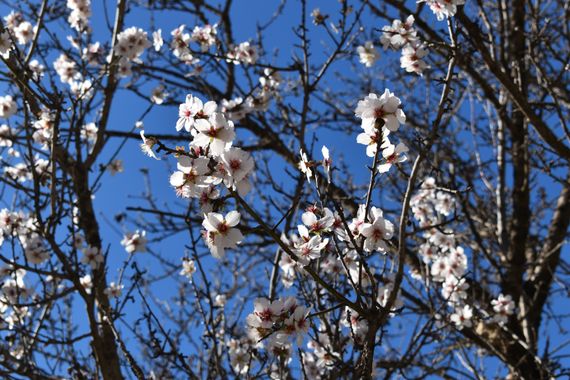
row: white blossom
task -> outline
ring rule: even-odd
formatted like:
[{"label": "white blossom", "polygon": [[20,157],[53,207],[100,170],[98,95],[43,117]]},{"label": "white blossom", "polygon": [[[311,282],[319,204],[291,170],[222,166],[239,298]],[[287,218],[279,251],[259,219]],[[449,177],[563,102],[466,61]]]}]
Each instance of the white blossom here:
[{"label": "white blossom", "polygon": [[153,46],[156,52],[160,51],[161,47],[162,47],[164,42],[162,36],[162,31],[160,28],[152,33],[153,41]]},{"label": "white blossom", "polygon": [[0,117],[4,118],[8,118],[15,114],[17,111],[17,105],[16,103],[10,95],[6,95],[4,96],[0,96]]},{"label": "white blossom", "polygon": [[238,45],[231,48],[227,55],[227,61],[237,65],[241,63],[255,64],[258,58],[258,53],[257,48],[246,41],[241,43]]},{"label": "white blossom", "polygon": [[[217,106],[215,102],[210,101],[205,104],[197,97],[190,94],[186,96],[185,103],[180,104],[179,109],[179,118],[176,124],[176,130],[179,131],[183,128],[188,132],[190,132],[192,128],[200,126],[204,129],[210,128],[210,124],[208,120],[215,113]],[[217,117],[223,117],[223,114]]]},{"label": "white blossom", "polygon": [[465,4],[465,0],[419,0],[416,2],[426,2],[436,16],[439,21],[443,20],[446,17],[452,17],[456,14],[457,10],[457,6]]},{"label": "white blossom", "polygon": [[497,323],[502,324],[506,324],[509,318],[514,312],[515,308],[515,304],[510,295],[506,295],[500,294],[498,298],[491,301],[491,304],[495,313],[493,318]]},{"label": "white blossom", "polygon": [[365,44],[357,47],[357,52],[359,56],[359,60],[361,64],[365,65],[367,67],[372,67],[377,60],[379,59],[380,55],[374,45],[372,41],[366,41]]},{"label": "white blossom", "polygon": [[182,155],[178,157],[177,171],[172,174],[170,178],[170,183],[176,190],[177,195],[188,198],[193,197],[198,197],[201,195],[203,188],[208,187],[208,178],[204,175],[209,171],[208,164],[209,160],[205,157],[191,158],[185,155]]},{"label": "white blossom", "polygon": [[239,224],[240,218],[240,214],[236,211],[231,211],[224,216],[222,214],[211,212],[206,214],[202,224],[205,229],[204,234],[207,244],[213,256],[218,259],[225,257],[225,248],[235,248],[238,243],[242,241],[244,237],[238,228],[234,228]]},{"label": "white blossom", "polygon": [[392,237],[394,230],[394,225],[388,220],[384,219],[382,210],[373,206],[370,211],[372,216],[372,223],[364,223],[360,230],[361,235],[365,237],[364,245],[364,249],[369,252],[376,250],[383,253],[387,251],[388,247],[385,241]]},{"label": "white blossom", "polygon": [[217,38],[217,24],[212,25],[208,24],[201,27],[197,25],[193,30],[191,35],[191,39],[196,42],[199,43],[202,51],[205,52],[209,50],[211,46],[215,46]]},{"label": "white blossom", "polygon": [[408,151],[408,147],[405,144],[401,143],[394,145],[386,138],[383,146],[382,155],[384,162],[378,165],[378,171],[381,173],[385,173],[389,171],[391,167],[395,164],[404,162],[407,160],[407,156],[404,154]]},{"label": "white blossom", "polygon": [[152,137],[146,138],[144,134],[144,131],[141,130],[140,134],[143,142],[140,145],[142,152],[148,156],[157,160],[161,159],[154,153],[153,148],[156,143],[156,139]]},{"label": "white blossom", "polygon": [[463,305],[465,306],[455,309],[454,313],[450,317],[450,321],[455,325],[457,329],[461,330],[465,327],[468,328],[472,327],[472,322],[471,320],[473,316],[473,312],[471,306],[467,305]]},{"label": "white blossom", "polygon": [[117,36],[117,42],[114,48],[115,51],[118,56],[126,58],[129,60],[135,60],[141,55],[142,55],[145,49],[151,46],[150,42],[145,31],[140,28],[134,27],[130,27],[121,32]]},{"label": "white blossom", "polygon": [[146,231],[141,231],[137,230],[134,232],[125,234],[121,242],[121,245],[124,246],[126,251],[130,254],[137,252],[146,252],[146,243],[147,245]]},{"label": "white blossom", "polygon": [[390,47],[397,50],[408,44],[414,43],[418,41],[417,32],[413,27],[413,24],[415,20],[413,15],[411,15],[403,22],[400,20],[393,20],[392,25],[382,27],[383,33],[380,40],[383,46],[386,49]]},{"label": "white blossom", "polygon": [[92,269],[96,269],[104,262],[104,258],[103,254],[99,248],[90,246],[83,249],[83,256],[81,262],[92,267]]},{"label": "white blossom", "polygon": [[363,120],[363,125],[365,124],[369,125],[380,119],[384,121],[384,124],[387,129],[393,132],[397,130],[400,124],[404,124],[406,119],[405,115],[400,107],[401,105],[400,99],[395,96],[387,88],[384,93],[379,97],[373,93],[369,94],[364,100],[359,101],[355,112],[356,116]]},{"label": "white blossom", "polygon": [[121,297],[123,288],[124,288],[124,285],[115,283],[116,282],[111,282],[108,286],[104,291],[104,292],[108,297],[113,298],[117,298]]},{"label": "white blossom", "polygon": [[402,53],[400,60],[401,64],[401,68],[403,68],[408,72],[412,72],[421,75],[428,66],[422,59],[428,54],[428,51],[424,45],[418,44],[408,44],[403,48]]}]

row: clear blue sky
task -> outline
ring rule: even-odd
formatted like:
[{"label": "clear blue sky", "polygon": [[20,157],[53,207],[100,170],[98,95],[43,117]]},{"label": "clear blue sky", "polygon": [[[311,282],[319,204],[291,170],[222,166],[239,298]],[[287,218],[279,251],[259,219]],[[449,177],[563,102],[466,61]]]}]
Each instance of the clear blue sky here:
[{"label": "clear blue sky", "polygon": [[[129,140],[118,157],[124,161],[125,172],[114,176],[105,173],[101,188],[96,193],[95,205],[105,246],[110,245],[108,281],[117,280],[117,270],[128,256],[120,244],[123,232],[135,229],[134,225],[117,225],[113,219],[116,214],[124,212],[126,206],[136,206],[141,203],[135,198],[145,187],[140,169],[149,169],[155,198],[159,199],[159,205],[167,205],[175,212],[184,212],[183,201],[178,200],[167,181],[174,163],[172,159],[157,161],[146,158],[140,151],[137,140]],[[299,21],[300,1],[288,1],[283,14],[266,33],[264,43],[267,51],[278,49],[278,58],[274,63],[287,63],[293,51],[296,41],[292,29]],[[256,23],[268,19],[276,9],[280,2],[275,0],[236,0],[233,9],[233,24],[236,41],[256,38]],[[368,160],[361,145],[356,144],[356,135],[349,136],[338,133],[327,133],[318,135],[321,142],[316,145],[315,156],[319,156],[321,143],[327,144],[335,157],[344,156],[357,181],[365,181],[369,174],[363,169]],[[147,107],[140,99],[123,91],[119,91],[112,109],[109,130],[129,131]],[[176,107],[155,106],[144,120],[146,134],[175,132],[174,126],[178,116]],[[182,233],[149,245],[153,250],[178,264],[184,255],[184,245],[188,243],[188,234]],[[190,29],[198,22],[177,13],[154,14],[154,26],[163,30],[163,36],[168,38],[171,30],[184,22]],[[102,1],[94,0],[92,23],[95,38],[104,41],[110,38],[102,13]],[[137,10],[127,15],[125,26],[137,26],[151,32],[148,13]],[[319,40],[327,37],[322,29],[311,25],[311,33],[314,39],[312,52],[314,60],[325,59]],[[166,299],[175,295],[173,281],[165,280],[155,286],[154,293]],[[330,0],[309,1],[309,10],[318,7],[326,13],[334,13],[326,9],[338,9],[338,2]],[[135,258],[141,267],[152,271],[155,261],[148,255],[140,254]],[[99,162],[103,164],[121,140],[116,138],[108,144]],[[562,342],[562,334],[558,334],[555,326],[550,326],[548,332],[552,339],[551,347]],[[134,321],[140,316],[134,311],[140,309],[136,304],[127,308],[128,320]],[[555,307],[570,308],[567,297],[561,296]],[[383,27],[371,22],[369,15],[364,15],[363,21],[370,29]],[[376,92],[382,93],[385,87],[391,88],[391,84],[377,81]],[[354,67],[346,63],[340,63],[334,68],[347,72]],[[397,55],[382,52],[382,59],[397,60]],[[329,80],[330,86],[343,86],[332,76]],[[382,68],[378,65],[370,69],[359,66],[359,70],[377,70]],[[207,270],[215,270],[216,263],[212,260]],[[354,94],[355,101],[367,94]],[[7,14],[6,7],[1,7],[2,15]],[[435,16],[430,18],[429,22],[436,23]],[[494,371],[494,366],[490,366],[489,375]],[[79,311],[77,322],[82,323]],[[404,105],[404,110],[412,105]],[[181,208],[176,208],[177,202]]]}]

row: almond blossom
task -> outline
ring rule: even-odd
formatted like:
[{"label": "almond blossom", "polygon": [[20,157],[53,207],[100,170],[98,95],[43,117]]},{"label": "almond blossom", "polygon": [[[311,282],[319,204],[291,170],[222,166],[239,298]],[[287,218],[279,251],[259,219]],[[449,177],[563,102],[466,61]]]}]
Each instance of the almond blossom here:
[{"label": "almond blossom", "polygon": [[397,50],[403,47],[404,45],[418,41],[417,32],[413,27],[414,22],[415,20],[413,15],[409,15],[403,23],[401,20],[393,20],[392,25],[387,25],[382,28],[383,34],[381,37],[381,42],[384,48],[386,49],[390,47]]},{"label": "almond blossom", "polygon": [[311,259],[316,259],[320,257],[323,249],[327,246],[329,239],[322,239],[320,235],[309,236],[309,230],[303,225],[299,225],[298,228],[299,234],[301,238],[301,243],[296,246],[295,251],[299,258],[301,263],[305,265],[308,265]]},{"label": "almond blossom", "polygon": [[472,327],[472,322],[473,312],[471,306],[465,304],[463,307],[455,309],[455,311],[450,317],[450,321],[454,324],[457,329],[461,330],[465,327],[468,328]]},{"label": "almond blossom", "polygon": [[140,145],[142,152],[148,156],[157,160],[161,160],[160,159],[153,150],[153,148],[156,143],[156,139],[152,137],[146,138],[143,130],[140,130],[140,135],[143,141]]},{"label": "almond blossom", "polygon": [[315,207],[310,207],[307,211],[302,214],[302,220],[304,225],[308,227],[311,233],[316,233],[329,232],[335,221],[334,215],[331,210],[325,207],[321,210]]},{"label": "almond blossom", "polygon": [[379,97],[375,93],[370,93],[365,99],[358,102],[355,112],[356,116],[362,119],[364,123],[372,124],[378,120],[383,120],[386,128],[392,132],[397,131],[400,125],[405,123],[406,118],[404,113],[400,107],[401,105],[400,99],[395,96],[387,88],[384,93]]},{"label": "almond blossom", "polygon": [[246,41],[241,43],[238,45],[231,48],[227,55],[227,61],[237,65],[241,64],[239,63],[255,64],[258,58],[258,53],[257,48]]},{"label": "almond blossom", "polygon": [[202,51],[205,52],[212,46],[216,44],[217,32],[217,24],[212,25],[208,24],[202,27],[196,26],[193,30],[191,35],[191,39],[196,42],[199,43]]},{"label": "almond blossom", "polygon": [[384,219],[382,210],[375,207],[371,207],[372,223],[364,223],[361,228],[360,233],[365,238],[364,245],[364,249],[368,252],[377,250],[378,251],[384,253],[389,249],[385,241],[391,238],[394,232],[394,225],[388,220]]},{"label": "almond blossom", "polygon": [[502,325],[507,323],[509,318],[514,312],[515,308],[515,304],[510,295],[506,295],[500,294],[498,298],[491,301],[491,304],[495,313],[493,317],[494,321]]},{"label": "almond blossom", "polygon": [[224,183],[227,187],[237,191],[242,196],[248,193],[251,187],[249,180],[247,177],[252,171],[254,167],[254,163],[253,159],[249,153],[238,148],[231,147],[220,155],[220,164],[218,167],[218,171],[222,174]]},{"label": "almond blossom", "polygon": [[389,171],[391,167],[395,164],[404,162],[407,160],[407,156],[404,154],[408,151],[408,147],[404,144],[400,143],[396,145],[391,144],[387,138],[386,139],[383,148],[382,155],[385,162],[381,164],[379,164],[377,168],[380,173],[385,173]]},{"label": "almond blossom", "polygon": [[146,231],[141,231],[137,230],[134,232],[125,234],[124,238],[122,239],[121,244],[130,255],[136,252],[146,252],[146,243],[147,245]]},{"label": "almond blossom", "polygon": [[309,310],[305,307],[298,305],[296,300],[290,297],[284,299],[280,299],[272,302],[263,298],[259,298],[254,301],[254,313],[247,315],[247,324],[249,335],[254,341],[259,342],[264,339],[268,338],[268,345],[276,344],[281,345],[286,344],[281,340],[288,337],[295,337],[300,346],[304,337],[308,333],[309,323],[308,318]]},{"label": "almond blossom", "polygon": [[372,67],[377,60],[378,60],[380,56],[374,45],[372,41],[366,41],[365,44],[357,47],[357,52],[359,56],[360,63],[361,63],[367,67]]},{"label": "almond blossom", "polygon": [[298,164],[298,166],[301,172],[305,174],[307,178],[307,181],[310,182],[311,178],[313,175],[311,168],[312,164],[308,159],[307,155],[301,148],[300,153],[301,159]]},{"label": "almond blossom", "polygon": [[160,50],[164,43],[162,36],[162,31],[160,28],[152,33],[153,41],[153,46],[154,50],[158,52]]},{"label": "almond blossom", "polygon": [[8,59],[10,52],[12,48],[12,41],[11,41],[9,33],[6,31],[4,31],[0,33],[0,56],[5,59]]},{"label": "almond blossom", "polygon": [[408,72],[412,72],[421,75],[428,66],[422,59],[426,57],[428,53],[428,51],[424,45],[419,44],[415,43],[416,44],[408,44],[403,48],[402,53],[400,60],[401,64],[401,68],[403,68]]},{"label": "almond blossom", "polygon": [[205,229],[204,234],[203,234],[207,244],[213,257],[219,259],[225,257],[225,248],[235,248],[244,238],[242,234],[238,228],[234,228],[239,224],[240,218],[240,214],[236,211],[231,211],[224,216],[221,214],[213,212],[206,214],[202,225]]},{"label": "almond blossom", "polygon": [[136,60],[141,55],[142,55],[145,49],[151,46],[151,44],[147,36],[147,32],[138,27],[131,27],[126,29],[117,35],[117,42],[114,48],[117,55],[128,59],[129,60]]},{"label": "almond blossom", "polygon": [[206,122],[200,122],[195,124],[196,132],[191,145],[203,148],[208,148],[210,153],[214,156],[221,156],[224,152],[231,144],[235,137],[234,126],[232,121],[228,121],[222,113],[218,112],[214,112]]},{"label": "almond blossom", "polygon": [[27,21],[23,21],[17,26],[13,30],[14,35],[16,38],[18,44],[22,45],[26,44],[32,40],[35,32],[35,27],[31,23]]},{"label": "almond blossom", "polygon": [[108,297],[113,298],[118,298],[122,295],[122,291],[124,287],[124,285],[115,283],[116,282],[111,282],[108,287],[104,290],[104,292]]},{"label": "almond blossom", "polygon": [[91,246],[83,249],[83,256],[81,260],[82,263],[89,265],[95,270],[104,262],[104,257],[100,249],[101,248]]},{"label": "almond blossom", "polygon": [[210,127],[208,120],[215,112],[217,107],[216,102],[210,101],[205,104],[198,98],[190,94],[186,96],[185,103],[180,104],[179,109],[179,118],[176,124],[176,130],[179,131],[183,128],[189,133],[193,127],[201,126],[204,130]]},{"label": "almond blossom", "polygon": [[424,2],[429,5],[429,6],[439,21],[443,20],[446,16],[448,18],[454,16],[457,11],[457,6],[465,4],[465,0],[418,0],[418,2]]},{"label": "almond blossom", "polygon": [[15,114],[17,111],[17,105],[16,103],[10,95],[5,95],[7,96],[0,96],[0,117],[4,118],[8,118]]},{"label": "almond blossom", "polygon": [[378,143],[382,144],[385,138],[389,135],[390,131],[384,127],[380,129],[376,128],[375,123],[366,123],[363,127],[364,131],[358,135],[356,140],[358,144],[362,144],[366,146],[366,155],[369,157],[374,157],[378,146]]},{"label": "almond blossom", "polygon": [[189,44],[191,40],[190,34],[184,32],[185,25],[181,25],[175,29],[171,32],[172,40],[169,47],[173,50],[173,54],[181,60],[185,60],[192,56],[190,55]]},{"label": "almond blossom", "polygon": [[202,157],[192,158],[182,155],[178,157],[177,171],[172,174],[170,178],[170,183],[176,190],[177,195],[188,198],[193,197],[198,197],[201,193],[204,187],[208,186],[208,178],[204,175],[209,171],[208,166],[209,159]]},{"label": "almond blossom", "polygon": [[183,258],[182,263],[182,270],[178,273],[183,276],[184,276],[190,281],[192,280],[192,276],[196,271],[196,266],[193,260],[187,258]]}]

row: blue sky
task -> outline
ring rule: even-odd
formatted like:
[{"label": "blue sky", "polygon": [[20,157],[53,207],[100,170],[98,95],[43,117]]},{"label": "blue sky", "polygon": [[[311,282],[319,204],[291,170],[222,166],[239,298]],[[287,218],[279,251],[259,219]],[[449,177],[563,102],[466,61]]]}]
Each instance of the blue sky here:
[{"label": "blue sky", "polygon": [[[135,230],[135,225],[119,225],[113,220],[116,214],[126,211],[126,207],[141,205],[137,197],[145,188],[144,178],[141,174],[141,169],[148,169],[152,184],[152,191],[160,207],[168,207],[174,212],[183,213],[185,201],[178,199],[169,185],[168,178],[174,161],[170,159],[159,161],[146,158],[140,151],[137,140],[128,140],[119,156],[124,162],[126,172],[113,176],[105,174],[101,185],[96,194],[95,204],[105,248],[110,244],[108,281],[115,281],[127,255],[120,243],[123,232]],[[288,1],[281,16],[268,30],[264,37],[265,50],[269,52],[279,51],[275,63],[286,63],[296,50],[296,39],[291,29],[299,22],[300,2]],[[338,132],[322,133],[311,131],[318,134],[319,142],[315,147],[315,157],[320,157],[319,153],[321,144],[329,146],[334,157],[344,156],[357,182],[365,182],[369,176],[367,170],[363,170],[364,165],[369,163],[362,146],[356,145],[356,135],[349,136]],[[236,40],[243,41],[256,38],[256,26],[259,21],[269,19],[281,1],[244,0],[236,1],[233,7],[234,32]],[[112,109],[108,129],[128,132],[147,107],[141,100],[125,91],[119,91]],[[175,133],[174,125],[177,119],[177,107],[155,106],[144,119],[145,131],[149,134]],[[181,233],[150,245],[153,251],[178,264],[185,253],[184,245],[188,243],[188,233]],[[164,36],[168,36],[171,30],[183,23],[192,28],[197,21],[175,12],[153,15],[155,28],[161,28]],[[110,36],[105,26],[101,7],[104,2],[94,1],[91,23],[95,39],[107,40]],[[138,9],[126,16],[125,26],[139,26],[150,32],[151,21],[147,13]],[[325,58],[320,40],[326,39],[326,32],[310,24],[310,32],[313,38],[313,59],[318,62]],[[175,295],[171,281],[165,280],[156,285],[154,293],[166,299]],[[309,11],[318,7],[326,13],[335,13],[326,9],[338,9],[338,2],[330,0],[309,1]],[[152,270],[156,262],[148,255],[140,254],[135,259],[140,267]],[[113,139],[107,145],[99,162],[103,164],[122,140]],[[551,346],[562,342],[562,334],[557,333],[556,327],[552,326],[547,328],[552,338]],[[134,321],[138,316],[139,304],[127,306],[127,320]],[[332,70],[354,71],[356,67],[346,62],[340,62]],[[391,88],[392,84],[377,80],[374,91],[381,93],[385,87]],[[326,83],[333,88],[344,85],[330,74]],[[362,19],[365,25],[375,28],[383,26],[370,22],[370,16],[365,14]],[[562,296],[556,307],[565,308],[570,307],[567,297]],[[382,59],[397,60],[397,55],[390,53],[382,53]],[[383,70],[383,66],[368,69],[358,65],[357,70]],[[217,270],[215,261],[211,261],[206,269]],[[353,94],[355,101],[363,97],[366,93]],[[77,312],[77,321],[81,326],[82,320],[81,313]],[[428,18],[431,23],[438,22],[431,14]],[[404,111],[411,106],[404,103]],[[494,366],[489,366],[490,373],[494,371]],[[419,80],[408,75],[409,80]],[[378,206],[384,202],[378,199]],[[396,94],[403,97],[408,94]],[[0,8],[7,15],[5,8]],[[276,170],[281,166],[275,164]],[[354,72],[355,76],[362,73]]]}]

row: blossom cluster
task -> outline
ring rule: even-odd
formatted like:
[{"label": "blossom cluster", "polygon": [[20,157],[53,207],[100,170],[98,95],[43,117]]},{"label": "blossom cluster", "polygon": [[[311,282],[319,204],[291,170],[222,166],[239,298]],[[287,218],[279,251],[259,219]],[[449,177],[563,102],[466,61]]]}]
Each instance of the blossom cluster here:
[{"label": "blossom cluster", "polygon": [[221,103],[221,110],[227,114],[229,118],[235,121],[239,121],[252,112],[262,112],[268,109],[270,102],[277,94],[277,92],[282,82],[282,78],[278,71],[272,70],[267,68],[263,70],[263,75],[259,77],[259,89],[255,91],[244,99],[241,97],[237,97],[230,100],[223,99]]},{"label": "blossom cluster", "polygon": [[248,336],[254,341],[258,343],[267,343],[270,351],[278,350],[290,352],[290,338],[296,338],[297,343],[300,345],[308,331],[309,327],[309,322],[308,317],[309,311],[306,307],[298,305],[297,301],[292,296],[287,298],[271,301],[261,298],[256,299],[254,303],[254,312],[247,316]]},{"label": "blossom cluster", "polygon": [[[221,196],[221,185],[230,191],[235,191],[241,196],[247,195],[251,187],[250,179],[254,166],[254,161],[249,153],[233,145],[236,136],[233,122],[227,118],[225,113],[218,110],[218,105],[212,101],[204,103],[200,98],[188,94],[184,103],[179,105],[179,118],[176,124],[176,130],[189,132],[191,137],[188,152],[183,148],[177,149],[177,169],[170,177],[170,182],[178,196],[197,199],[204,215],[203,236],[213,256],[217,258],[224,257],[226,248],[235,248],[237,243],[243,241],[243,236],[237,227],[241,216],[237,211],[230,211],[225,216],[217,212],[219,207],[215,203]],[[144,142],[140,146],[146,154],[158,159],[153,149],[157,141],[153,137],[144,137],[144,131],[140,131]]]},{"label": "blossom cluster", "polygon": [[88,22],[91,15],[91,0],[67,0],[67,8],[71,9],[68,21],[71,27],[81,33],[89,31]]},{"label": "blossom cluster", "polygon": [[[217,36],[217,24],[212,25],[208,24],[201,26],[196,26],[191,33],[185,32],[186,26],[183,24],[171,31],[171,38],[170,47],[175,57],[188,64],[193,64],[198,62],[199,60],[194,57],[190,48],[190,44],[193,42],[199,44],[201,52],[206,53],[212,46],[216,46],[218,41]],[[159,38],[156,34],[155,43],[155,49],[160,50],[158,46],[162,46],[162,37]]]},{"label": "blossom cluster", "polygon": [[418,0],[418,2],[424,2],[429,5],[430,8],[437,18],[440,21],[447,17],[447,18],[452,17],[457,13],[457,6],[465,4],[465,0]]},{"label": "blossom cluster", "polygon": [[[0,323],[0,328],[12,330],[17,326],[20,328],[28,323],[27,317],[31,315],[29,306],[18,305],[28,302],[28,299],[33,296],[33,290],[27,287],[24,281],[27,272],[23,269],[17,269],[9,265],[0,267],[0,280],[1,284],[0,293],[0,313],[2,316]],[[17,357],[21,354],[16,346],[10,353]]]},{"label": "blossom cluster", "polygon": [[400,99],[387,89],[381,96],[373,93],[369,94],[365,99],[358,102],[355,113],[362,121],[361,126],[364,132],[357,136],[357,142],[366,146],[366,154],[370,157],[375,157],[378,147],[382,150],[381,162],[376,168],[382,173],[388,172],[392,165],[403,162],[407,160],[405,154],[408,150],[407,146],[402,143],[395,145],[391,143],[388,137],[391,132],[396,132],[401,124],[405,123],[406,117],[401,108],[401,103]]},{"label": "blossom cluster", "polygon": [[23,16],[20,12],[11,11],[10,14],[4,17],[4,25],[7,31],[15,38],[16,42],[20,45],[24,45],[32,41],[33,38],[36,31],[36,27],[35,27],[28,21],[24,20]]},{"label": "blossom cluster", "polygon": [[423,182],[420,189],[411,199],[410,203],[413,215],[419,223],[420,227],[425,229],[423,235],[426,240],[419,248],[420,255],[424,263],[430,266],[430,275],[434,282],[441,284],[441,294],[454,311],[450,318],[451,322],[459,329],[466,327],[471,327],[473,313],[472,306],[466,304],[468,285],[465,281],[464,275],[467,269],[468,260],[463,248],[457,245],[453,230],[442,227],[438,228],[433,226],[445,225],[445,217],[449,217],[454,211],[455,201],[451,194],[437,188],[434,177],[427,177]]},{"label": "blossom cluster", "polygon": [[120,57],[119,62],[119,75],[124,77],[132,75],[132,62],[140,62],[140,57],[151,44],[148,38],[147,32],[140,28],[134,27],[129,27],[117,35],[117,40],[113,51]]},{"label": "blossom cluster", "polygon": [[31,264],[41,264],[50,258],[50,254],[43,240],[38,233],[36,226],[36,220],[33,216],[20,212],[11,211],[3,208],[0,212],[0,247],[6,238],[16,238],[20,243],[27,261]]},{"label": "blossom cluster", "polygon": [[241,43],[236,46],[232,46],[229,51],[227,55],[227,61],[237,65],[241,63],[251,64],[255,64],[258,58],[258,52],[257,48],[253,45],[246,41]]},{"label": "blossom cluster", "polygon": [[422,60],[428,53],[427,49],[417,35],[417,31],[413,28],[414,18],[411,14],[405,21],[397,20],[393,20],[392,25],[383,26],[383,34],[380,41],[385,49],[391,48],[395,50],[403,49],[400,60],[401,67],[408,72],[412,72],[421,75],[426,68],[428,68],[427,64]]}]

